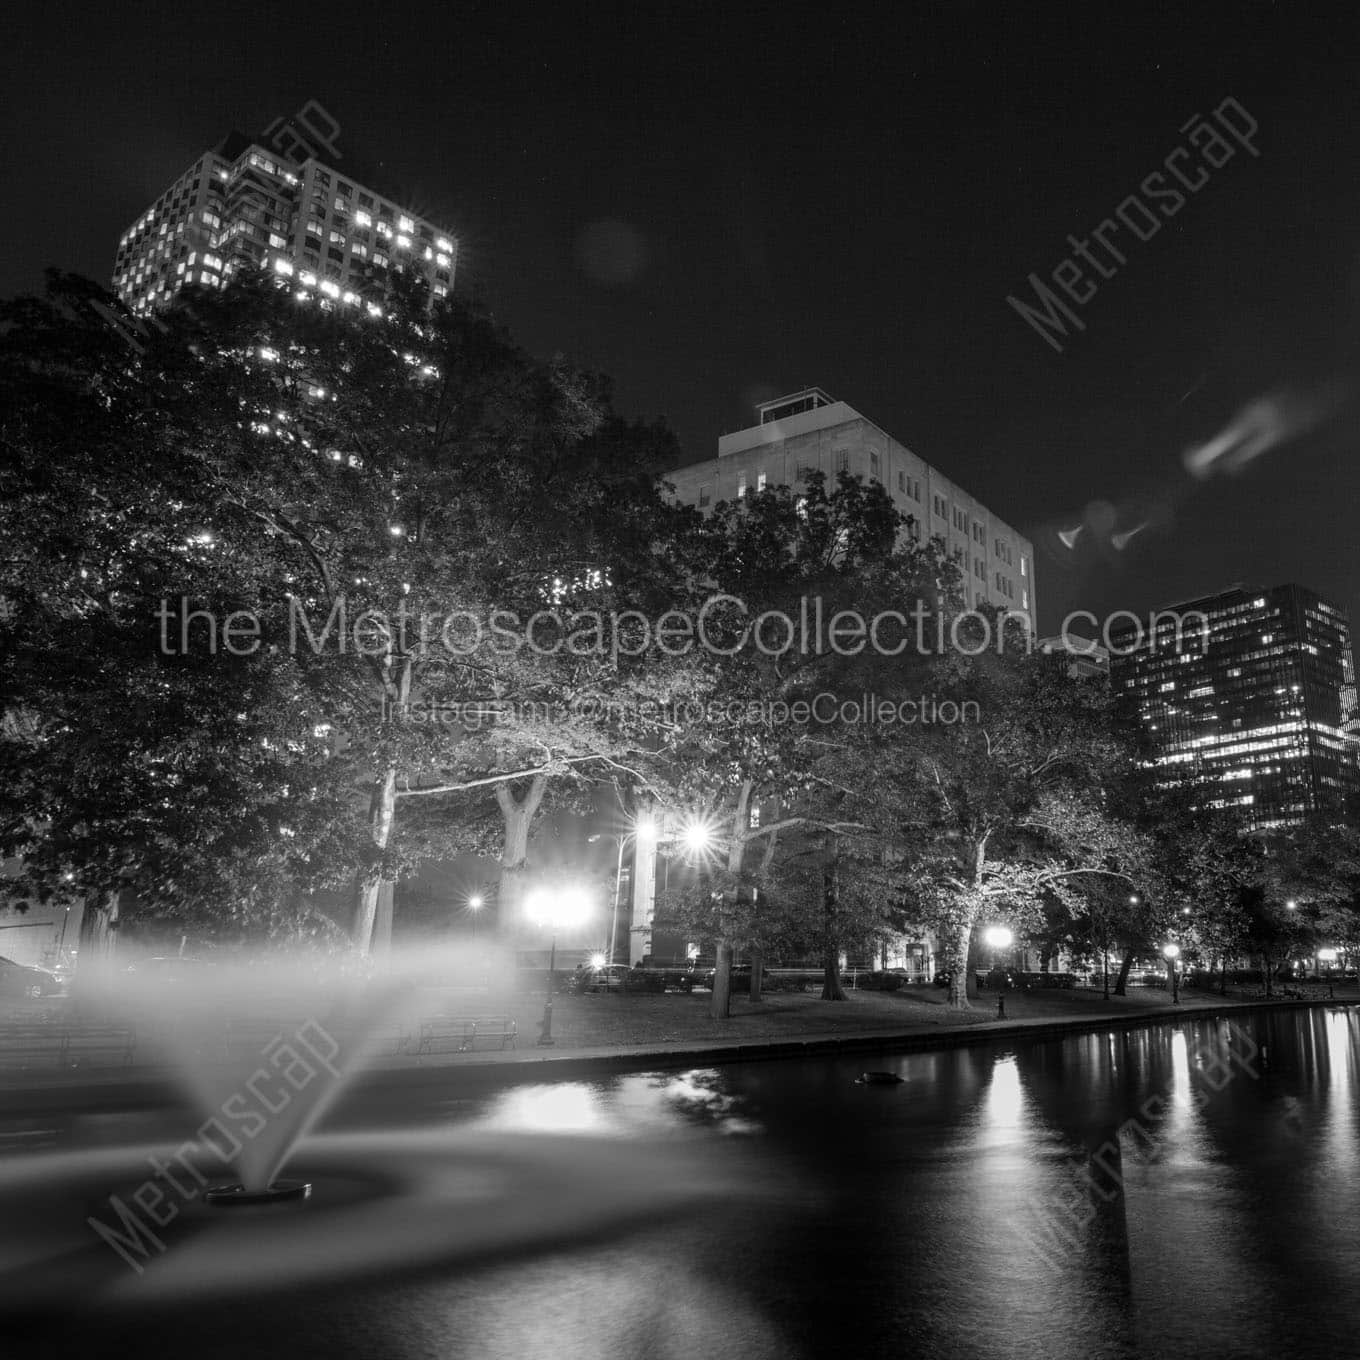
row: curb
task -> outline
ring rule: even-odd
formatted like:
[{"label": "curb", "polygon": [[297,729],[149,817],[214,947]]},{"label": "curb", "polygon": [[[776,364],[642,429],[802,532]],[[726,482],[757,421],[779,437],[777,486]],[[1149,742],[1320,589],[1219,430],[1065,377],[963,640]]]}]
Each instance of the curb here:
[{"label": "curb", "polygon": [[[555,1053],[509,1060],[488,1054],[484,1060],[374,1069],[358,1074],[350,1086],[350,1095],[447,1084],[451,1077],[461,1088],[563,1079],[609,1072],[639,1072],[773,1060],[801,1059],[865,1053],[911,1053],[1010,1043],[1020,1040],[1043,1041],[1105,1031],[1127,1031],[1175,1021],[1221,1020],[1236,1015],[1299,1009],[1328,1009],[1360,1005],[1360,1000],[1310,999],[1218,1004],[1183,1008],[1168,1006],[1129,1015],[1047,1020],[982,1021],[966,1027],[904,1033],[893,1031],[654,1049],[644,1048],[563,1055]],[[129,1111],[183,1101],[183,1087],[157,1069],[110,1069],[110,1077],[99,1081],[48,1081],[0,1086],[0,1113],[54,1113],[86,1107],[97,1094],[101,1111]]]}]

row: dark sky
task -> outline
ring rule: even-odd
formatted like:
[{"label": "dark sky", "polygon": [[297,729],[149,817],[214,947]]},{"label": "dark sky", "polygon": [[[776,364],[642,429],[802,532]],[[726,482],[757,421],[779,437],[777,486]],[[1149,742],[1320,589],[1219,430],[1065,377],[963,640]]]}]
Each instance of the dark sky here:
[{"label": "dark sky", "polygon": [[[107,279],[120,233],[169,182],[234,125],[253,131],[315,97],[340,121],[349,158],[381,166],[382,187],[461,232],[460,288],[478,290],[526,346],[611,372],[625,413],[667,416],[695,459],[713,454],[718,433],[749,424],[751,402],[815,382],[854,405],[1036,539],[1042,624],[1052,630],[1069,608],[1145,607],[1237,581],[1300,581],[1332,595],[1360,619],[1360,582],[1352,536],[1360,482],[1353,435],[1360,271],[1360,22],[1342,6],[1164,6],[901,4],[811,10],[796,5],[654,6],[482,4],[137,5],[30,4],[10,18],[1,172],[10,203],[0,291],[32,290],[48,263]],[[1154,170],[1188,138],[1181,126],[1231,96],[1259,123],[1257,159],[1241,148],[1147,241],[1111,236],[1124,254],[1056,353],[1006,304],[1032,271],[1047,275]],[[1259,455],[1237,470],[1191,479],[1182,461],[1252,403]]]}]

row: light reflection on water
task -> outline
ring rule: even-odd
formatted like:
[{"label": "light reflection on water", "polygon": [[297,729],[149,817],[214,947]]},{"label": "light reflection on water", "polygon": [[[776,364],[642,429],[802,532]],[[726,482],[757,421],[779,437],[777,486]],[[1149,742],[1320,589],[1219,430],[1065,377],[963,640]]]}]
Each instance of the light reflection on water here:
[{"label": "light reflection on water", "polygon": [[[511,1356],[744,1356],[876,1355],[923,1349],[984,1360],[1352,1354],[1360,1325],[1360,1148],[1360,1023],[1351,1011],[1304,1011],[1243,1017],[1241,1032],[1213,1019],[1038,1043],[851,1060],[791,1061],[516,1085],[457,1097],[436,1116],[480,1134],[569,1134],[695,1148],[731,1188],[675,1218],[569,1248],[556,1244],[532,1258],[326,1295],[295,1310],[262,1300],[244,1338],[234,1317],[233,1355],[253,1337],[264,1354],[285,1334],[288,1353],[302,1357]],[[222,1355],[209,1308],[182,1322],[177,1354]],[[898,1072],[905,1084],[887,1088],[854,1084],[866,1065]],[[754,1199],[740,1192],[758,1165],[761,1185]]]}]

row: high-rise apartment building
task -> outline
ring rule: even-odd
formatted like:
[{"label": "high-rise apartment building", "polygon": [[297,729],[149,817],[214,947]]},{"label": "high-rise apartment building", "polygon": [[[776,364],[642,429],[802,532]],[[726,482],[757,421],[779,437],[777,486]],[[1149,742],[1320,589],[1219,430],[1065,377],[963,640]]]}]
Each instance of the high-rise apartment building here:
[{"label": "high-rise apartment building", "polygon": [[723,500],[735,500],[769,486],[805,484],[811,472],[822,471],[830,488],[841,470],[882,484],[899,510],[912,517],[911,533],[919,540],[939,536],[960,568],[969,608],[988,603],[1028,616],[1031,634],[1036,631],[1037,605],[1032,544],[995,513],[845,402],[835,400],[816,387],[758,405],[758,424],[719,438],[717,458],[666,473],[680,500],[704,510]]},{"label": "high-rise apartment building", "polygon": [[276,271],[300,292],[356,307],[365,304],[366,282],[378,271],[403,267],[424,276],[436,297],[452,290],[458,243],[452,232],[403,207],[318,158],[305,143],[292,137],[281,142],[286,151],[267,140],[233,132],[218,148],[205,152],[122,234],[114,271],[115,292],[133,311],[144,315],[168,303],[187,284],[222,287],[236,270],[248,263]]},{"label": "high-rise apartment building", "polygon": [[1354,728],[1355,690],[1350,628],[1344,612],[1312,591],[1294,584],[1261,591],[1236,585],[1221,594],[1157,610],[1145,623],[1130,615],[1128,625],[1109,629],[1112,685],[1141,721],[1160,783],[1193,787],[1205,808],[1237,810],[1255,830],[1295,825],[1312,814],[1340,818],[1355,815],[1360,784]]}]

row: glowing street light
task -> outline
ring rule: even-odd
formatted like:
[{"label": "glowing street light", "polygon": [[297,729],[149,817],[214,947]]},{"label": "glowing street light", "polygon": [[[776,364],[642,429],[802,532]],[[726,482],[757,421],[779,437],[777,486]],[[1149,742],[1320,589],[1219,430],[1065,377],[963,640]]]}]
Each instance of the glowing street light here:
[{"label": "glowing street light", "polygon": [[1167,965],[1173,992],[1173,1005],[1179,1004],[1178,985],[1178,977],[1176,962],[1181,953],[1180,946],[1172,941],[1163,946],[1162,952],[1167,961]]},{"label": "glowing street light", "polygon": [[592,905],[588,894],[579,887],[543,888],[533,890],[525,901],[526,913],[532,922],[551,931],[550,956],[544,1014],[538,1046],[555,1046],[551,1030],[555,974],[555,954],[558,931],[582,924],[590,915]]},{"label": "glowing street light", "polygon": [[685,845],[692,853],[701,853],[710,847],[714,838],[712,827],[706,821],[694,820],[687,824],[683,831],[682,838]]},{"label": "glowing street light", "polygon": [[1288,899],[1285,905],[1287,909],[1291,911],[1296,911],[1298,908],[1298,902],[1294,899]]},{"label": "glowing street light", "polygon": [[484,899],[481,894],[474,893],[466,899],[466,909],[473,914],[473,933],[474,941],[476,941],[478,916],[484,905]]}]

